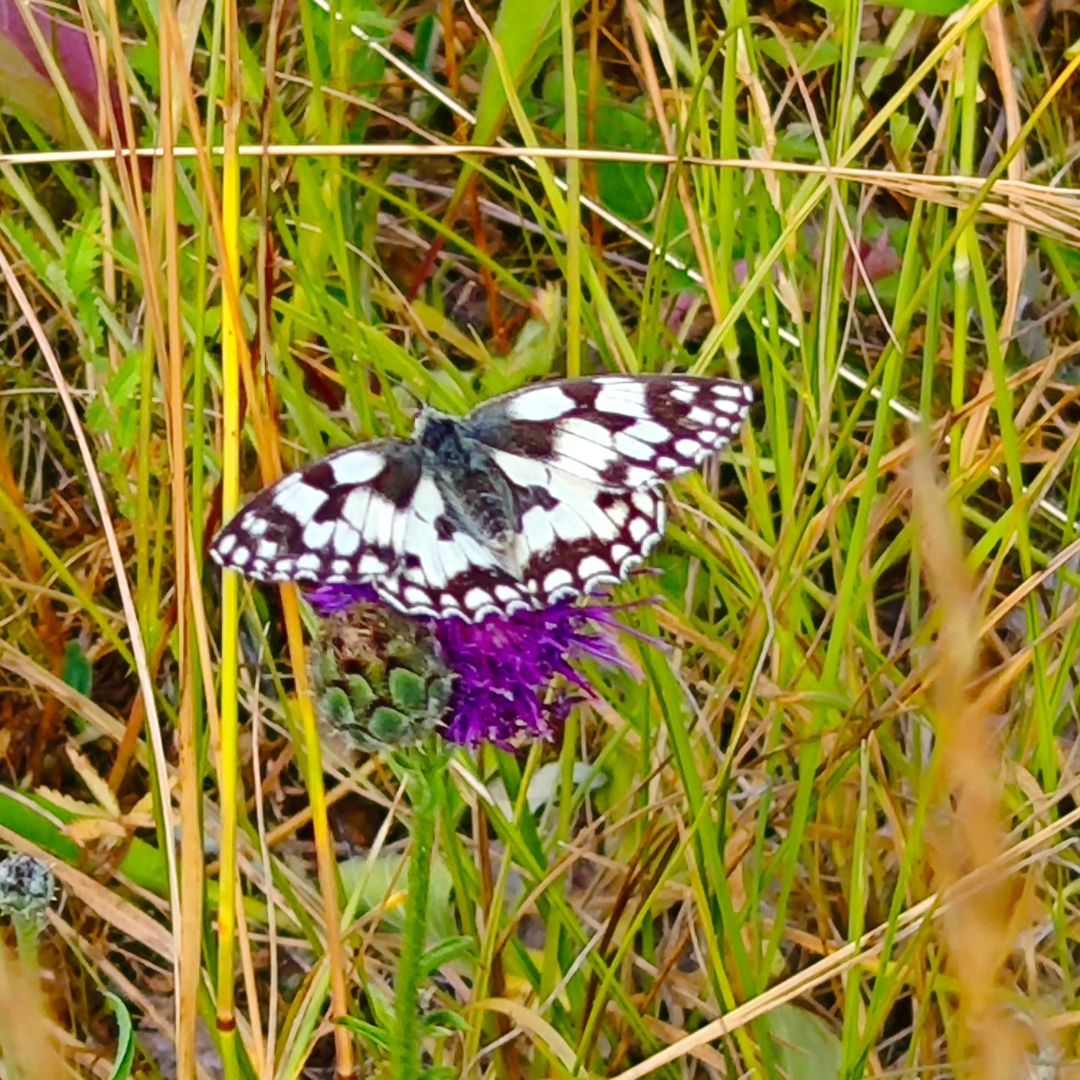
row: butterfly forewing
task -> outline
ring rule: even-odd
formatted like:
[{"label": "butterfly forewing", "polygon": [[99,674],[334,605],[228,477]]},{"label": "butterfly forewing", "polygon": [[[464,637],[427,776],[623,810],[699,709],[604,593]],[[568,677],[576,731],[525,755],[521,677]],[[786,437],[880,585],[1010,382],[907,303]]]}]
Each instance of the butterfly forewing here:
[{"label": "butterfly forewing", "polygon": [[534,385],[482,404],[465,421],[478,439],[494,447],[550,463],[601,486],[616,490],[633,490],[652,486],[695,469],[728,442],[739,429],[752,401],[752,392],[746,384],[722,379],[685,376],[601,376]]},{"label": "butterfly forewing", "polygon": [[250,501],[217,536],[210,554],[221,564],[260,581],[344,582],[359,583],[391,571],[399,560],[399,551],[394,545],[394,530],[403,509],[411,506],[421,480],[422,456],[417,445],[405,440],[377,440],[335,453],[303,470],[291,473]]},{"label": "butterfly forewing", "polygon": [[700,465],[735,435],[753,398],[749,388],[733,381],[682,376],[602,376],[538,384],[484,403],[461,421],[451,421],[455,455],[467,449],[471,463],[502,477],[494,489],[506,491],[507,535],[494,544],[489,523],[470,519],[470,508],[484,503],[460,485],[490,486],[481,472],[463,473],[438,442],[390,439],[369,442],[337,453],[285,478],[253,499],[219,534],[210,552],[218,562],[259,580],[370,585],[384,601],[407,614],[480,620],[490,614],[544,606],[624,580],[645,558],[663,535],[666,511],[659,485]]}]

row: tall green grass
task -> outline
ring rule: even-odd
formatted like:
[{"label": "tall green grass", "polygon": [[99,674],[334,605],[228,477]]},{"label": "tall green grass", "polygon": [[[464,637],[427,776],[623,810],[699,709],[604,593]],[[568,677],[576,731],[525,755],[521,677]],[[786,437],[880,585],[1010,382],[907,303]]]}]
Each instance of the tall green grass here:
[{"label": "tall green grass", "polygon": [[[761,11],[750,5],[450,4],[236,9],[82,5],[65,13],[106,63],[98,84],[83,53],[52,55],[55,27],[9,34],[0,129],[0,270],[5,278],[0,431],[2,840],[53,864],[64,891],[40,946],[50,1023],[72,1074],[218,1076],[388,1075],[395,1031],[416,1030],[432,1077],[1022,1076],[1076,1062],[1077,520],[1077,240],[1073,17],[989,3],[831,4]],[[644,676],[590,669],[598,697],[577,707],[560,746],[457,754],[439,783],[419,1024],[397,1024],[392,1012],[408,902],[410,803],[387,760],[351,759],[314,729],[297,596],[222,580],[205,559],[206,540],[242,498],[284,470],[360,438],[406,433],[418,403],[456,411],[531,379],[604,370],[738,374],[759,392],[749,426],[720,464],[672,489],[669,535],[647,575],[625,586],[627,643]],[[134,1061],[114,1020],[113,991],[134,1020]],[[107,124],[105,85],[120,112]]]}]

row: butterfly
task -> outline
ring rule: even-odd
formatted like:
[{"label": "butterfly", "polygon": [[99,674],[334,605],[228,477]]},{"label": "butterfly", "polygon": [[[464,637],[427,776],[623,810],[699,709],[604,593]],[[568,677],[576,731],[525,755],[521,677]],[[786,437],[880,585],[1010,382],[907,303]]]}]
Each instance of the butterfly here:
[{"label": "butterfly", "polygon": [[374,439],[336,452],[285,477],[253,498],[216,536],[209,553],[221,565],[263,582],[291,580],[321,585],[369,585],[383,602],[408,615],[480,621],[490,615],[542,608],[625,580],[659,543],[667,520],[661,484],[701,466],[736,435],[754,398],[749,386],[732,380],[678,375],[603,375],[533,384],[482,403],[461,419],[427,408],[419,412],[411,438]]}]

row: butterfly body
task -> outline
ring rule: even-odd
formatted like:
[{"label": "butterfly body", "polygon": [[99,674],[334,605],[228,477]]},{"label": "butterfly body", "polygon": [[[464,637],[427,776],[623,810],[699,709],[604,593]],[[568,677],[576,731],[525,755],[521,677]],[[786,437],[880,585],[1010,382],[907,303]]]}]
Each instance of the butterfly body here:
[{"label": "butterfly body", "polygon": [[660,541],[667,516],[660,485],[703,464],[736,434],[753,399],[749,386],[728,380],[679,376],[604,376],[539,383],[483,403],[462,419],[423,409],[410,439],[380,439],[344,449],[284,478],[255,497],[218,535],[210,550],[215,560],[258,580],[370,585],[384,601],[406,614],[479,620],[489,615],[541,607],[624,580]]},{"label": "butterfly body", "polygon": [[424,450],[424,464],[435,481],[448,512],[446,520],[500,556],[505,570],[520,579],[522,568],[514,557],[515,503],[510,486],[500,470],[492,468],[489,450],[469,433],[467,424],[456,418],[428,409],[421,413],[414,430],[414,438]]}]

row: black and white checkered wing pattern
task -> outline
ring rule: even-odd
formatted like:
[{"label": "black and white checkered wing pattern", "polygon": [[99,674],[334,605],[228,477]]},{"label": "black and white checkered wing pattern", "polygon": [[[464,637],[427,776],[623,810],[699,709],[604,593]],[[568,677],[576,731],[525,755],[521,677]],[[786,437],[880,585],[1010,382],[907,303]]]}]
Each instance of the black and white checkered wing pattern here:
[{"label": "black and white checkered wing pattern", "polygon": [[422,478],[422,456],[419,447],[407,440],[388,439],[374,441],[334,453],[303,470],[291,473],[252,499],[220,532],[209,549],[212,557],[221,565],[263,582],[288,581],[361,584],[393,571],[399,563],[411,517],[423,510],[424,497],[433,485]]},{"label": "black and white checkered wing pattern", "polygon": [[295,581],[313,585],[368,585],[385,602],[406,614],[476,620],[490,614],[538,606],[541,601],[538,585],[528,586],[507,569],[507,555],[486,545],[451,506],[434,474],[438,466],[416,441],[377,440],[342,450],[287,476],[252,499],[220,532],[209,549],[216,563],[263,582]]},{"label": "black and white checkered wing pattern", "polygon": [[667,515],[660,484],[701,466],[736,435],[754,398],[748,385],[728,380],[682,376],[602,376],[535,385],[482,404],[465,420],[469,434],[491,449],[493,462],[516,489],[518,504],[516,554],[523,595],[541,604],[596,591],[599,587],[623,580],[646,559],[663,535]]},{"label": "black and white checkered wing pattern", "polygon": [[497,450],[516,453],[552,465],[606,489],[624,491],[647,489],[700,467],[738,433],[754,397],[749,385],[726,379],[675,375],[635,376],[610,375],[537,384],[481,404],[466,419],[474,436]]},{"label": "black and white checkered wing pattern", "polygon": [[419,426],[415,440],[382,439],[340,451],[284,479],[255,497],[218,535],[210,551],[216,561],[258,580],[370,585],[385,602],[408,614],[478,620],[490,615],[541,607],[624,580],[659,543],[667,517],[660,484],[701,465],[737,433],[753,398],[748,386],[727,380],[674,376],[603,376],[539,384],[484,403],[461,421],[446,418]]}]

